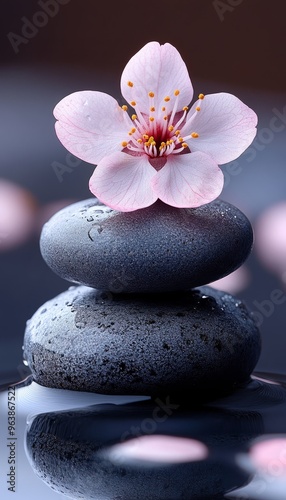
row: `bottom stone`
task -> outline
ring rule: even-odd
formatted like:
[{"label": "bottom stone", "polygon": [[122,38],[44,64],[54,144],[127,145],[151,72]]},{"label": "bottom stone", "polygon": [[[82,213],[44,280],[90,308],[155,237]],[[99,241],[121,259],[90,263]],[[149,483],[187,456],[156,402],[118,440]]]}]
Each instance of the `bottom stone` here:
[{"label": "bottom stone", "polygon": [[182,293],[117,295],[110,294],[84,286],[77,286],[70,289],[44,304],[27,323],[24,341],[24,356],[31,370],[35,381],[44,386],[100,393],[156,396],[163,394],[188,399],[207,399],[228,393],[238,386],[247,382],[258,360],[260,352],[260,333],[243,303],[230,295],[205,286]]}]

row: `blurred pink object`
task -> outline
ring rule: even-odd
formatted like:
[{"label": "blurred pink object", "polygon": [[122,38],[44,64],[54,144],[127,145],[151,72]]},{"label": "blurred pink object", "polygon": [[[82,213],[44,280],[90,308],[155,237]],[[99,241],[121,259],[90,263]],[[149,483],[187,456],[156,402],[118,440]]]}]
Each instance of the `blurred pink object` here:
[{"label": "blurred pink object", "polygon": [[37,205],[36,201],[30,192],[11,182],[1,179],[0,182],[0,251],[6,251],[22,244],[26,242],[33,232],[34,222]]},{"label": "blurred pink object", "polygon": [[110,448],[110,459],[117,461],[140,460],[163,463],[177,463],[199,461],[206,459],[208,455],[208,450],[206,446],[199,441],[191,439],[179,437],[163,435],[146,435],[123,442]]},{"label": "blurred pink object", "polygon": [[236,270],[232,273],[227,276],[209,284],[209,286],[219,290],[224,291],[231,294],[235,294],[241,291],[247,287],[250,281],[250,274],[246,266],[242,266]]},{"label": "blurred pink object", "polygon": [[286,480],[286,434],[285,437],[274,437],[271,439],[267,439],[261,440],[257,442],[251,447],[250,452],[250,458],[255,468],[260,472],[267,475],[274,476],[281,479]]},{"label": "blurred pink object", "polygon": [[254,227],[255,241],[254,248],[259,258],[266,268],[272,272],[278,275],[280,279],[285,280],[286,276],[286,201],[283,201],[272,206],[263,212],[258,219]]}]

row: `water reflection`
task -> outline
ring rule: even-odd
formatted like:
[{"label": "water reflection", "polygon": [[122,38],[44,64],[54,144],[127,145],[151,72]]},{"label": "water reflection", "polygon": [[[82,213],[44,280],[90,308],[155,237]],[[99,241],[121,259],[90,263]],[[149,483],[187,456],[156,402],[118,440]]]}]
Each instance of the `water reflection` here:
[{"label": "water reflection", "polygon": [[254,470],[238,466],[237,457],[248,453],[249,442],[266,433],[286,431],[285,417],[286,413],[286,390],[280,385],[270,384],[253,379],[246,389],[241,389],[227,398],[199,407],[187,407],[176,405],[171,399],[134,402],[120,405],[106,404],[93,405],[79,409],[51,412],[35,416],[29,423],[26,435],[26,451],[33,469],[38,476],[53,489],[71,498],[96,499],[149,500],[204,499],[220,499],[226,493],[247,485],[253,478]]},{"label": "water reflection", "polygon": [[136,437],[121,442],[112,446],[107,450],[106,455],[113,462],[119,464],[134,462],[140,463],[143,466],[153,462],[154,466],[161,463],[172,464],[176,463],[193,462],[207,459],[209,452],[207,447],[201,442],[190,438],[159,435],[155,434]]},{"label": "water reflection", "polygon": [[[285,500],[286,489],[284,471],[285,462],[286,414],[286,377],[271,374],[271,383],[265,380],[265,374],[259,373],[259,381],[253,378],[246,388],[238,390],[229,396],[201,406],[178,405],[173,398],[158,398],[152,401],[148,398],[133,396],[110,396],[47,388],[28,381],[16,386],[17,397],[16,450],[17,457],[16,492],[14,497],[45,500],[71,498],[117,500],[155,499],[166,500],[186,499],[221,500],[225,498],[256,500]],[[7,436],[4,424],[0,429],[0,448],[5,450]],[[0,490],[6,492],[5,457],[0,478]],[[0,392],[0,404],[3,409],[7,405],[8,390]],[[278,457],[281,463],[279,470],[283,472],[278,478],[272,466]]]},{"label": "water reflection", "polygon": [[[254,435],[252,430],[261,430],[262,423],[260,415],[253,412],[246,412],[240,416],[239,423],[240,433],[235,432],[237,416],[234,412],[226,410],[206,410],[179,408],[169,416],[160,411],[160,420],[154,421],[155,402],[140,402],[120,406],[112,405],[100,405],[74,411],[56,412],[38,415],[30,423],[26,438],[26,449],[32,466],[37,475],[55,490],[75,499],[132,499],[173,500],[181,498],[219,498],[223,493],[248,482],[251,474],[238,468],[235,463],[235,452],[244,449],[246,438]],[[155,460],[153,455],[158,456],[164,437],[165,443],[181,444],[180,439],[189,440],[190,451],[196,435],[196,447],[199,443],[208,453],[186,460],[184,455],[179,461],[177,455],[173,461]],[[144,440],[148,428],[152,433],[153,443],[147,459],[145,442],[144,459],[138,455],[138,434]],[[129,453],[118,454],[118,446],[129,445]],[[130,455],[130,448],[137,439],[137,457]]]}]

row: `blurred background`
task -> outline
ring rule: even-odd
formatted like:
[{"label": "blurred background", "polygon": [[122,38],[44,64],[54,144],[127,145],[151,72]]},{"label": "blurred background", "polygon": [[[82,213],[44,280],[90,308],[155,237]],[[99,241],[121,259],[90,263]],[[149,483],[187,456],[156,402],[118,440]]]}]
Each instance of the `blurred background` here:
[{"label": "blurred background", "polygon": [[0,57],[0,287],[0,382],[13,381],[26,373],[22,361],[22,344],[26,322],[44,302],[68,288],[69,284],[52,273],[41,257],[38,243],[42,226],[56,211],[70,203],[90,197],[88,182],[93,166],[77,160],[62,147],[54,133],[53,108],[61,98],[77,90],[100,90],[111,94],[123,103],[119,87],[121,73],[128,60],[148,41],[170,42],[179,50],[188,67],[196,94],[226,91],[234,94],[256,111],[259,118],[258,134],[253,144],[238,160],[224,166],[225,185],[221,198],[235,205],[247,215],[254,228],[255,242],[252,254],[244,265],[232,276],[214,285],[241,297],[253,313],[262,333],[263,347],[257,370],[286,373],[286,173],[285,164],[286,142],[286,81],[285,60],[286,52],[284,40],[286,6],[284,0],[277,0],[273,3],[263,0],[182,0],[178,3],[166,0],[140,4],[130,0],[112,3],[76,0],[3,0],[0,21],[1,52]]}]

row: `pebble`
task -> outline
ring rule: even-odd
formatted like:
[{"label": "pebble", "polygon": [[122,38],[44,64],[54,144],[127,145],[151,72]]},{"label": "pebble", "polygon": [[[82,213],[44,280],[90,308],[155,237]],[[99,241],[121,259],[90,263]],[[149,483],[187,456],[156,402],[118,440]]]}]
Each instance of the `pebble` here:
[{"label": "pebble", "polygon": [[44,386],[105,394],[144,395],[154,397],[162,394],[175,396],[179,399],[208,399],[228,393],[247,382],[258,360],[260,352],[260,334],[253,319],[243,303],[230,295],[207,286],[182,292],[155,294],[114,294],[83,286],[77,286],[65,291],[39,308],[27,324],[24,341],[24,356],[36,382]]},{"label": "pebble", "polygon": [[41,253],[48,266],[61,277],[71,282],[117,293],[158,292],[185,290],[213,282],[231,273],[245,261],[251,251],[253,240],[253,234],[250,222],[242,212],[231,204],[218,200],[198,208],[190,209],[180,209],[169,206],[159,201],[150,207],[129,213],[118,212],[100,204],[96,197],[75,203],[59,211],[44,225],[40,240]]}]

